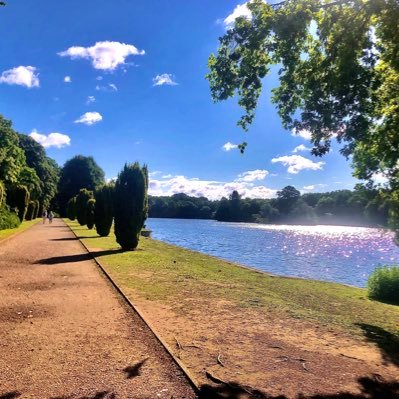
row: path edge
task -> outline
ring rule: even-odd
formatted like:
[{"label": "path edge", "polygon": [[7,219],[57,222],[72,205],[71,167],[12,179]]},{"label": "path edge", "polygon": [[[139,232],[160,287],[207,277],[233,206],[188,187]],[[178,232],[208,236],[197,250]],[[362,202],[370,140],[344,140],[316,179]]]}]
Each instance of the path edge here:
[{"label": "path edge", "polygon": [[173,361],[182,372],[187,379],[190,385],[193,389],[197,396],[200,395],[200,391],[199,384],[197,380],[182,362],[182,361],[175,356],[172,351],[170,347],[164,340],[152,325],[146,318],[142,312],[135,306],[125,294],[122,290],[115,282],[105,268],[78,236],[72,228],[63,220],[65,224],[71,231],[100,269],[103,274],[122,298],[127,305],[134,311],[147,326],[158,341],[162,345]]}]

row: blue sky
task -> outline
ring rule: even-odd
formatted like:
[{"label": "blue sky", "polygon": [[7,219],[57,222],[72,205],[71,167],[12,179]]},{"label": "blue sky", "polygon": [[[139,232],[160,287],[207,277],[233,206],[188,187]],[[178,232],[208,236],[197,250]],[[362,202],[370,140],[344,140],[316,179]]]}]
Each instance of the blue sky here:
[{"label": "blue sky", "polygon": [[[217,49],[218,39],[226,30],[226,23],[236,15],[247,12],[240,2],[228,0],[201,0],[137,1],[133,0],[93,1],[8,0],[8,6],[0,9],[0,113],[13,120],[15,129],[31,136],[46,145],[48,154],[61,165],[75,154],[92,155],[110,179],[115,177],[125,162],[146,162],[152,172],[150,194],[169,194],[180,192],[217,198],[237,189],[245,196],[271,197],[276,191],[289,184],[308,192],[352,188],[357,181],[352,177],[349,163],[339,153],[338,147],[322,159],[312,157],[307,149],[310,145],[306,138],[295,136],[283,129],[274,106],[270,102],[270,89],[278,85],[275,72],[266,78],[255,122],[247,134],[235,125],[241,114],[236,98],[216,105],[212,102],[208,83],[205,79],[208,55]],[[245,140],[249,143],[244,155],[227,143],[238,144]]]}]

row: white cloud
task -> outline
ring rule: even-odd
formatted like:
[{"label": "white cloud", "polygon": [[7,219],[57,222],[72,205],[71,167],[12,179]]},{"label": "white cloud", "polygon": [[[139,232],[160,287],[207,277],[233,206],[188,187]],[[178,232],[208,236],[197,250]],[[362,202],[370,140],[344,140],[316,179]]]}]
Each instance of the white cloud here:
[{"label": "white cloud", "polygon": [[294,148],[295,149],[291,152],[296,153],[305,151],[309,151],[312,149],[302,144],[298,146]]},{"label": "white cloud", "polygon": [[72,59],[80,59],[78,58],[90,59],[94,68],[101,70],[107,70],[111,71],[116,69],[120,65],[124,64],[127,57],[131,55],[145,55],[145,50],[138,50],[134,45],[111,41],[103,41],[101,42],[97,42],[94,46],[88,47],[74,46],[57,54],[63,57],[69,57]]},{"label": "white cloud", "polygon": [[308,191],[312,191],[318,188],[325,188],[329,186],[327,184],[323,184],[319,183],[321,184],[314,184],[306,186],[303,187],[304,190]]},{"label": "white cloud", "polygon": [[256,170],[248,171],[238,175],[238,177],[237,181],[246,182],[251,182],[257,180],[263,180],[270,173],[266,170],[262,170],[258,169]]},{"label": "white cloud", "polygon": [[149,175],[150,177],[158,175],[162,173],[161,171],[156,171],[158,170],[150,172],[149,171]]},{"label": "white cloud", "polygon": [[35,87],[39,87],[39,79],[37,71],[37,68],[30,66],[19,66],[3,72],[0,77],[0,83],[5,83],[11,85],[19,85],[24,86],[30,88]]},{"label": "white cloud", "polygon": [[222,146],[222,149],[227,152],[232,150],[233,149],[237,149],[238,147],[238,145],[236,144],[230,143],[232,142],[228,142],[226,143]]},{"label": "white cloud", "polygon": [[227,197],[236,189],[243,197],[254,198],[271,198],[276,196],[277,190],[274,190],[262,185],[256,186],[252,183],[247,181],[236,181],[226,182],[202,180],[198,178],[189,178],[181,175],[175,176],[165,175],[160,179],[150,178],[149,189],[149,194],[157,196],[164,195],[168,196],[179,193],[184,193],[191,196],[204,196],[212,200],[219,199],[224,196]]},{"label": "white cloud", "polygon": [[67,83],[71,83],[72,81],[70,76],[65,76],[64,78],[64,82]]},{"label": "white cloud", "polygon": [[104,86],[96,85],[95,89],[98,91],[105,91],[107,92],[118,91],[118,89],[116,85],[111,83],[106,86]]},{"label": "white cloud", "polygon": [[58,133],[51,133],[47,135],[42,134],[38,133],[36,129],[34,129],[29,135],[29,136],[44,147],[46,148],[53,147],[60,148],[71,145],[70,144],[71,140],[69,136],[64,134]]},{"label": "white cloud", "polygon": [[165,74],[157,75],[157,76],[153,78],[153,86],[171,85],[175,85],[179,84],[177,83],[173,80],[173,76],[172,74],[164,73]]},{"label": "white cloud", "polygon": [[302,170],[323,170],[322,166],[326,163],[324,162],[314,162],[311,160],[303,157],[299,155],[291,155],[289,156],[284,156],[272,159],[271,163],[281,163],[285,166],[288,166],[287,172],[293,174],[298,174]]},{"label": "white cloud", "polygon": [[312,135],[310,131],[306,129],[296,130],[298,129],[293,129],[291,135],[295,137],[300,137],[306,140],[310,141],[312,137]]},{"label": "white cloud", "polygon": [[88,125],[92,125],[101,121],[103,118],[101,114],[97,112],[86,112],[86,113],[82,115],[79,119],[75,120],[75,123],[82,123]]},{"label": "white cloud", "polygon": [[247,6],[248,3],[243,3],[245,4],[237,5],[231,14],[226,17],[223,21],[224,25],[227,27],[231,27],[234,25],[236,18],[240,17],[244,17],[248,19],[252,19],[252,14],[248,7]]},{"label": "white cloud", "polygon": [[97,75],[96,80],[99,81],[103,80],[103,77],[102,76],[98,76]]},{"label": "white cloud", "polygon": [[96,100],[97,99],[93,96],[88,96],[86,101],[86,105],[88,105],[95,102]]}]

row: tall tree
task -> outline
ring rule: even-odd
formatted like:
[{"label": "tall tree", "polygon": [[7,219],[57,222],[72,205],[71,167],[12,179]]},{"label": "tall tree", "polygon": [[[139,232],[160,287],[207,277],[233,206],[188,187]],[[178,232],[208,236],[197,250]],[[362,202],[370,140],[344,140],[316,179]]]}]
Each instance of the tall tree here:
[{"label": "tall tree", "polygon": [[65,216],[67,204],[68,200],[78,194],[80,189],[85,188],[90,191],[94,191],[105,183],[103,170],[98,166],[93,157],[87,157],[80,155],[78,155],[67,161],[61,170],[60,181],[59,179],[57,200],[60,212],[62,216]]},{"label": "tall tree", "polygon": [[293,208],[296,203],[299,199],[301,195],[300,193],[295,187],[291,186],[286,186],[281,190],[277,192],[277,206],[281,214],[288,214]]},{"label": "tall tree", "polygon": [[23,168],[27,166],[26,163],[24,152],[19,146],[19,139],[17,133],[12,128],[12,122],[0,115],[0,180],[3,181],[7,188],[17,183]]},{"label": "tall tree", "polygon": [[80,189],[78,194],[76,197],[76,203],[75,207],[76,211],[76,217],[80,225],[82,225],[82,226],[87,224],[87,209],[88,201],[93,198],[93,192],[89,190],[85,189]]},{"label": "tall tree", "polygon": [[140,167],[139,162],[132,164],[125,164],[124,168],[119,174],[115,185],[114,200],[115,233],[117,241],[124,250],[134,250],[137,246],[139,242],[140,233],[143,227],[147,213],[146,209],[147,203],[147,170],[146,166]]},{"label": "tall tree", "polygon": [[[246,112],[238,123],[246,130],[252,122],[262,89],[263,78],[270,72],[271,66],[278,65],[280,85],[273,92],[273,101],[276,105],[284,127],[295,132],[306,131],[310,133],[314,147],[312,151],[314,155],[322,155],[328,152],[333,138],[344,144],[342,152],[347,157],[351,156],[355,176],[362,179],[369,179],[376,173],[381,173],[388,177],[392,188],[399,187],[399,23],[399,2],[391,0],[286,0],[273,5],[261,0],[254,0],[246,3],[251,13],[251,18],[240,17],[236,19],[234,27],[221,38],[217,55],[211,55],[208,63],[210,70],[208,75],[213,99],[217,101],[224,100],[238,93],[239,104]],[[246,148],[244,142],[240,149]]]},{"label": "tall tree", "polygon": [[23,134],[19,134],[19,145],[24,151],[27,165],[31,168],[34,169],[39,179],[40,193],[38,200],[47,208],[57,192],[57,186],[59,179],[60,170],[56,162],[47,156],[43,146],[28,136]]},{"label": "tall tree", "polygon": [[87,201],[86,210],[86,220],[88,229],[93,229],[93,228],[95,224],[95,204],[96,202],[94,198],[92,198]]},{"label": "tall tree", "polygon": [[101,236],[105,237],[109,235],[111,228],[113,220],[114,212],[113,200],[114,190],[114,184],[108,184],[103,186],[95,192],[95,207],[94,216],[97,233]]}]

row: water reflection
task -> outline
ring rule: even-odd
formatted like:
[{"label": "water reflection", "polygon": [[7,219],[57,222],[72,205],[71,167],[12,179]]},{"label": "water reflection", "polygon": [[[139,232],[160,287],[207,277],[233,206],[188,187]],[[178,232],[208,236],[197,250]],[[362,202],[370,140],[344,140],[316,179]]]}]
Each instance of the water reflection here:
[{"label": "water reflection", "polygon": [[334,281],[364,287],[368,276],[378,264],[396,264],[399,260],[399,248],[394,244],[392,233],[382,230],[370,228],[339,226],[309,226],[265,225],[246,223],[227,223],[205,220],[149,219],[147,226],[153,230],[154,238],[256,268],[273,273],[329,281]]}]

